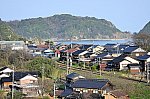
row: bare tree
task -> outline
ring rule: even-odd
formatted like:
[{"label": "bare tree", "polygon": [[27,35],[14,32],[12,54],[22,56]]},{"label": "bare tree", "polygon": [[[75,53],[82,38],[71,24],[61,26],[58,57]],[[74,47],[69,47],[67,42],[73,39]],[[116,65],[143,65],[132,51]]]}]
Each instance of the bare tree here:
[{"label": "bare tree", "polygon": [[136,34],[136,32],[133,36],[133,40],[135,44],[148,51],[150,51],[150,34],[140,33]]}]

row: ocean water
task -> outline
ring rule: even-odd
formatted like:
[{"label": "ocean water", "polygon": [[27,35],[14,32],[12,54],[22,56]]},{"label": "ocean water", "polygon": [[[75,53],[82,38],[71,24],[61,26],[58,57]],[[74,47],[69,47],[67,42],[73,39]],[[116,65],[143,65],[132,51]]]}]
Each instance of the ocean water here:
[{"label": "ocean water", "polygon": [[73,43],[82,44],[89,44],[100,45],[104,45],[108,43],[111,44],[123,44],[128,43],[133,41],[130,39],[122,39],[120,40],[83,40],[69,41],[56,41],[57,44],[61,43],[64,44],[69,44]]}]

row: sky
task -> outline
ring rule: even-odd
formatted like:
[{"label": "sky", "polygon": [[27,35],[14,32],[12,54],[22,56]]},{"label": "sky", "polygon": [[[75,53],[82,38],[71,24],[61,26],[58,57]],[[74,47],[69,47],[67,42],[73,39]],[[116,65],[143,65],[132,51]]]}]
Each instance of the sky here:
[{"label": "sky", "polygon": [[0,18],[4,21],[17,20],[42,17],[47,17],[52,16],[56,14],[70,14],[75,16],[79,16],[86,17],[84,16],[95,17],[101,19],[105,19],[112,22],[116,27],[122,31],[137,32],[143,28],[150,20],[150,0],[1,0],[0,11]]}]

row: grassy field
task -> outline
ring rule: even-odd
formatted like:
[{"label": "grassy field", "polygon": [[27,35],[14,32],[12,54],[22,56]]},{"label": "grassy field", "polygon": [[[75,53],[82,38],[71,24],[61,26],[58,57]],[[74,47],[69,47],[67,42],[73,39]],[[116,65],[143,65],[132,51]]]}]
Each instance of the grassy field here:
[{"label": "grassy field", "polygon": [[79,71],[74,70],[71,72],[75,72],[87,78],[96,78],[109,79],[114,86],[114,89],[118,90],[122,90],[123,91],[129,95],[131,99],[150,99],[150,86],[147,86],[147,84],[142,82],[137,82],[129,80],[118,78],[118,77],[117,73],[112,75],[108,75],[104,74],[101,76],[93,74],[91,73],[93,72]]}]

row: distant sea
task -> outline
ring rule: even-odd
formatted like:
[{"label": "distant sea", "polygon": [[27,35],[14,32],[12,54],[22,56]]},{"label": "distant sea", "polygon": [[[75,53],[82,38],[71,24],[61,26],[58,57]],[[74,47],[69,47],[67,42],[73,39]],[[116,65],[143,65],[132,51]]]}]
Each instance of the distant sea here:
[{"label": "distant sea", "polygon": [[108,43],[111,44],[125,44],[126,43],[127,44],[132,42],[132,39],[120,39],[118,40],[77,40],[73,41],[67,40],[55,41],[55,43],[60,44],[58,43],[67,44],[75,43],[80,44],[89,44],[100,45],[104,45]]}]

